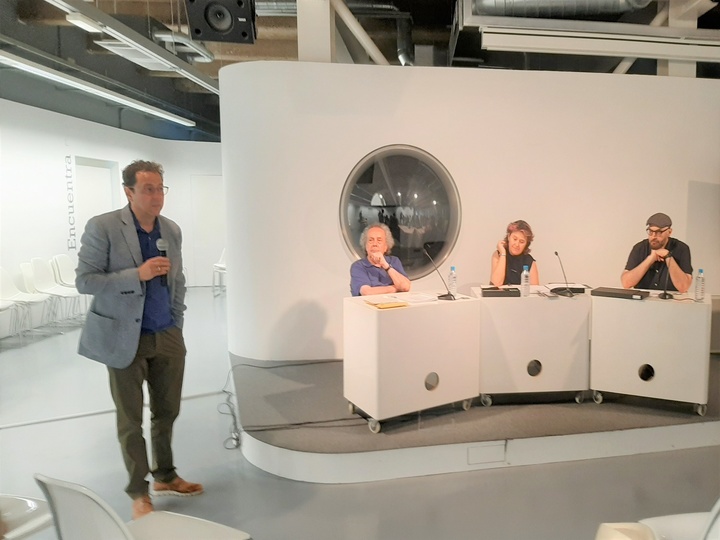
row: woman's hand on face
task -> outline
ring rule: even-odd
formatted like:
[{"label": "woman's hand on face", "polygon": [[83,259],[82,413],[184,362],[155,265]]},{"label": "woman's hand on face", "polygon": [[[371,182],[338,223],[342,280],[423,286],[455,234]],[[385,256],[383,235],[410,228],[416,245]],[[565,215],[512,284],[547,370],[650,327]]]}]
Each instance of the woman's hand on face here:
[{"label": "woman's hand on face", "polygon": [[499,255],[505,255],[507,246],[506,245],[506,241],[507,240],[503,239],[498,242],[497,246],[497,250]]}]

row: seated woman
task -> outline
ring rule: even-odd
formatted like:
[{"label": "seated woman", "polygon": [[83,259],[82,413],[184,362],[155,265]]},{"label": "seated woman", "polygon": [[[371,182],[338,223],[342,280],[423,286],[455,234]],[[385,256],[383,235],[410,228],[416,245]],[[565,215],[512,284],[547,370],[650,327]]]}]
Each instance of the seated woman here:
[{"label": "seated woman", "polygon": [[537,265],[534,259],[529,253],[531,244],[534,236],[528,223],[522,220],[518,220],[509,224],[507,228],[506,237],[498,242],[496,251],[492,254],[491,265],[491,282],[494,286],[509,285],[521,285],[521,276],[524,264],[529,267],[531,285],[539,285],[539,275]]},{"label": "seated woman", "polygon": [[350,270],[351,276],[351,292],[353,296],[364,295],[383,294],[409,291],[411,284],[404,270],[400,258],[388,255],[394,245],[394,239],[388,226],[381,223],[375,223],[366,227],[360,238],[360,245],[364,247],[367,256],[353,263]]}]

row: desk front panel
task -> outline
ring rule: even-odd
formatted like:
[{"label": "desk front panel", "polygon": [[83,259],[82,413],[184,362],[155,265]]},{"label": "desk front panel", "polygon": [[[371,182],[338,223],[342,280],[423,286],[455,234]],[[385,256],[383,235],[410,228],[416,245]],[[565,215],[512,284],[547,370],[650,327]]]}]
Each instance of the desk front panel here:
[{"label": "desk front panel", "polygon": [[[402,308],[380,309],[369,305],[361,298],[344,298],[344,397],[375,419],[379,420],[471,398],[477,396],[479,337],[480,306],[476,299],[464,297],[455,301],[437,301],[410,305]],[[426,389],[426,379],[430,373],[437,373],[438,383],[434,389]]]},{"label": "desk front panel", "polygon": [[481,320],[480,331],[481,343],[479,389],[481,394],[532,393],[587,390],[589,386],[589,323],[590,295],[579,295],[569,298],[561,297],[551,298],[532,296],[526,297],[481,298]]},{"label": "desk front panel", "polygon": [[708,393],[711,306],[709,299],[699,304],[691,300],[661,300],[654,295],[641,301],[594,296],[592,300],[591,323],[591,375],[590,386],[594,390],[701,404],[707,403]]}]

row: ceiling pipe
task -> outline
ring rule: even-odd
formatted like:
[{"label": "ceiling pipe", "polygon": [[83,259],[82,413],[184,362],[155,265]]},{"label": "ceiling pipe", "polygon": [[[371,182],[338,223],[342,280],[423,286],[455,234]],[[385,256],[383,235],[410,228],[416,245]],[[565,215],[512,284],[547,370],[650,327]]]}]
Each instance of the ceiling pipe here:
[{"label": "ceiling pipe", "polygon": [[377,46],[370,37],[351,12],[343,0],[330,0],[330,4],[338,15],[375,63],[381,65],[389,65],[389,63]]}]

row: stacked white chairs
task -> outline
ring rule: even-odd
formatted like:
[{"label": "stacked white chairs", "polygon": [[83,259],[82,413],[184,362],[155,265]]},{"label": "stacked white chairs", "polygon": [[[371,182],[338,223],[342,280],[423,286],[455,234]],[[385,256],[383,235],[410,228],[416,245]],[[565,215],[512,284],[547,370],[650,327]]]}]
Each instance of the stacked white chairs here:
[{"label": "stacked white chairs", "polygon": [[52,517],[48,505],[45,501],[33,498],[6,494],[0,494],[0,522],[5,526],[5,535],[0,534],[0,538],[7,540],[18,540],[27,538],[52,525]]},{"label": "stacked white chairs", "polygon": [[51,298],[49,295],[40,293],[31,293],[20,291],[15,284],[10,274],[4,269],[0,267],[0,299],[14,303],[16,307],[16,314],[15,323],[18,333],[22,335],[33,330],[35,326],[32,315],[33,306],[42,305],[41,317],[37,326],[44,326],[50,322],[50,306]]},{"label": "stacked white chairs", "polygon": [[250,534],[216,523],[198,518],[162,511],[154,511],[134,521],[124,523],[113,509],[95,493],[86,487],[36,474],[34,478],[40,486],[48,501],[58,537],[64,540],[100,539],[105,540],[148,540],[152,539],[185,540],[251,540]]},{"label": "stacked white chairs", "polygon": [[44,293],[49,295],[57,300],[56,305],[58,309],[55,315],[55,320],[63,319],[67,320],[81,317],[80,300],[80,295],[74,285],[62,285],[57,283],[50,263],[46,260],[41,258],[36,257],[31,259],[31,274],[32,284],[36,292]]},{"label": "stacked white chairs", "polygon": [[220,258],[213,266],[212,288],[213,296],[217,296],[223,292],[225,288],[224,283],[224,277],[226,273],[225,249],[223,248]]},{"label": "stacked white chairs", "polygon": [[718,499],[711,511],[670,515],[643,519],[638,522],[620,523],[602,523],[598,529],[595,540],[720,540],[720,499]]},{"label": "stacked white chairs", "polygon": [[0,299],[0,314],[7,313],[9,316],[8,331],[7,335],[12,336],[18,335],[20,332],[17,319],[18,319],[17,314],[18,305],[13,301],[6,300]]},{"label": "stacked white chairs", "polygon": [[[75,288],[75,266],[73,263],[71,258],[66,254],[59,254],[52,257],[50,263],[54,273],[56,283],[61,285]],[[91,295],[81,294],[81,312],[84,316],[88,309]]]}]

